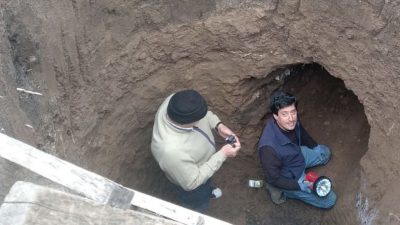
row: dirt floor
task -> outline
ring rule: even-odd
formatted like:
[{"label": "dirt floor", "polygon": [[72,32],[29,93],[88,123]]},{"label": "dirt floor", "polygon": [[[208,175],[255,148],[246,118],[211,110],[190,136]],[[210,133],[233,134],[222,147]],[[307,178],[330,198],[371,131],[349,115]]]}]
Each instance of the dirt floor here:
[{"label": "dirt floor", "polygon": [[[221,219],[237,224],[253,225],[257,224],[276,225],[309,224],[358,224],[356,212],[357,194],[359,187],[359,164],[360,158],[366,153],[370,129],[365,116],[363,108],[354,94],[345,88],[342,80],[333,77],[321,67],[317,65],[308,66],[302,70],[298,68],[296,73],[288,79],[282,88],[296,94],[299,98],[299,115],[305,127],[317,142],[328,145],[332,151],[332,158],[327,166],[312,169],[331,178],[338,197],[337,205],[329,210],[323,210],[312,207],[295,200],[289,200],[281,205],[274,205],[264,189],[254,189],[247,186],[248,179],[262,179],[262,173],[257,154],[247,155],[240,155],[236,158],[228,161],[216,175],[214,180],[222,189],[224,194],[222,198],[212,202],[208,214]],[[255,144],[260,134],[258,133],[253,136]]]}]

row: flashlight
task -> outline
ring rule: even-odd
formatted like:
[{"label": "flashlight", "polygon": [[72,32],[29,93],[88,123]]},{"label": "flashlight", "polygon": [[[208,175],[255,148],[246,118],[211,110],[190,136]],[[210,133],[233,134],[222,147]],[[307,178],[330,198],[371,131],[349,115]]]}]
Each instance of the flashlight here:
[{"label": "flashlight", "polygon": [[306,173],[305,179],[311,183],[310,188],[318,197],[323,197],[327,196],[330,192],[332,188],[332,183],[330,179],[328,177],[324,176],[320,176],[315,172],[314,172],[311,171]]}]

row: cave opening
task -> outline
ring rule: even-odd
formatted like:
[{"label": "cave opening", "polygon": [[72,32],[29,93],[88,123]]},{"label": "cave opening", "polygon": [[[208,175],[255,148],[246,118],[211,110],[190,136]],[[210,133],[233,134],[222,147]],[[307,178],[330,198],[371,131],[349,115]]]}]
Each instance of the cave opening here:
[{"label": "cave opening", "polygon": [[248,148],[253,148],[235,159],[228,161],[216,175],[214,180],[224,191],[224,197],[219,201],[213,202],[208,214],[238,224],[360,224],[357,214],[356,205],[360,182],[360,160],[367,151],[370,129],[363,107],[354,93],[346,87],[342,80],[333,76],[321,65],[316,63],[308,64],[295,64],[282,67],[269,74],[266,79],[274,80],[261,88],[262,93],[268,96],[259,100],[269,102],[269,95],[278,88],[295,94],[299,100],[298,113],[304,127],[317,142],[329,146],[332,152],[332,158],[327,165],[314,168],[319,174],[329,176],[333,181],[333,187],[338,196],[337,204],[331,210],[320,210],[296,200],[289,200],[282,205],[273,205],[267,192],[263,189],[255,189],[247,187],[247,180],[252,179],[263,179],[263,174],[255,148],[266,120],[271,115],[265,102],[260,102],[257,107],[264,107],[265,114],[260,118],[260,123],[254,129],[253,136],[247,139]]}]

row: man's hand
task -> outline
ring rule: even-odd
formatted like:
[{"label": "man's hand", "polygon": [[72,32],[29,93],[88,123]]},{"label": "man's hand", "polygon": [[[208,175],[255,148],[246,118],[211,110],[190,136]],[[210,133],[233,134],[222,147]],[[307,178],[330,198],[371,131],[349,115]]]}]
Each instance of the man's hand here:
[{"label": "man's hand", "polygon": [[310,187],[312,183],[306,180],[301,180],[303,181],[299,181],[298,183],[300,187],[300,189],[304,192],[311,193],[311,189]]},{"label": "man's hand", "polygon": [[221,149],[220,151],[222,151],[226,157],[234,157],[236,156],[238,151],[240,150],[241,146],[239,138],[233,133],[231,129],[228,128],[225,124],[221,123],[216,127],[216,128],[220,136],[224,138],[224,139],[230,135],[231,135],[235,136],[236,142],[235,141],[234,145],[228,144],[224,145]]},{"label": "man's hand", "polygon": [[220,150],[226,157],[235,157],[240,149],[241,147],[240,142],[236,142],[234,148],[231,144],[227,144],[223,146]]},{"label": "man's hand", "polygon": [[[225,124],[221,123],[216,127],[218,132],[220,136],[224,138],[224,139],[230,135],[231,135],[235,136],[236,142],[240,144],[239,138],[233,133],[231,129],[228,128]],[[236,146],[236,143],[235,144]]]}]

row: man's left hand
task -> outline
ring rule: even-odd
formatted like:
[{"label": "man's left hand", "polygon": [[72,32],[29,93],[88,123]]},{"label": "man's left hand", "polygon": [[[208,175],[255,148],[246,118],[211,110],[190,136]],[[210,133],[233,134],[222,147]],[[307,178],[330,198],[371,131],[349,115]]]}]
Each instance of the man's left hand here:
[{"label": "man's left hand", "polygon": [[217,128],[217,130],[220,136],[224,138],[224,139],[230,135],[236,136],[235,137],[237,142],[240,143],[239,139],[236,134],[233,133],[231,129],[226,126],[225,124],[221,123],[220,123]]},{"label": "man's left hand", "polygon": [[236,136],[232,131],[232,130],[228,128],[225,124],[221,123],[220,123],[217,128],[217,130],[220,136],[224,138],[229,137],[227,136],[232,135]]}]

